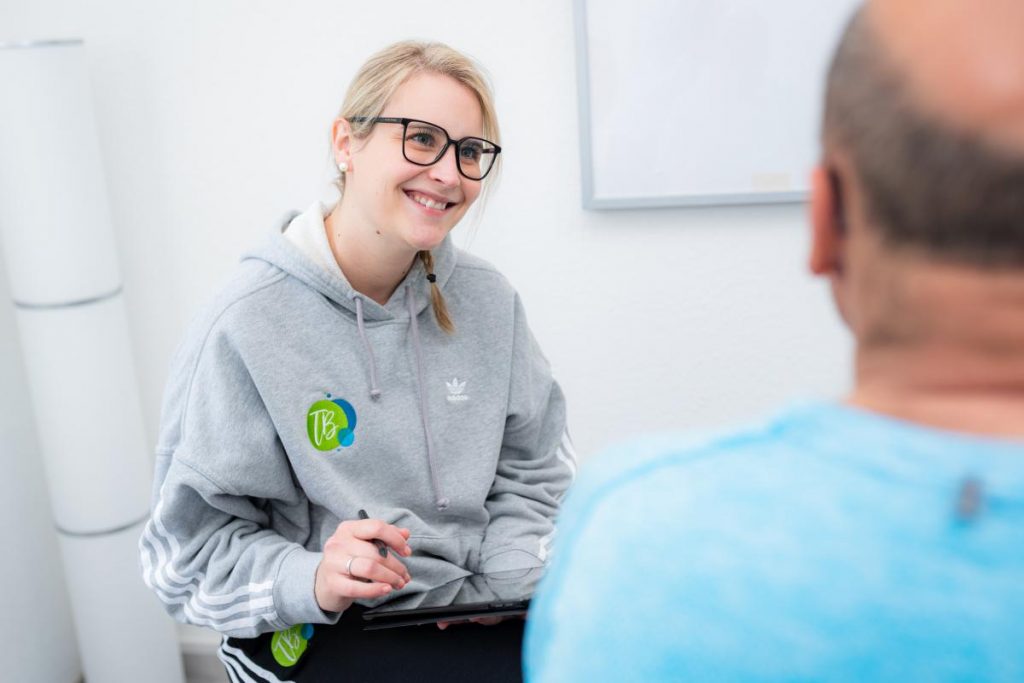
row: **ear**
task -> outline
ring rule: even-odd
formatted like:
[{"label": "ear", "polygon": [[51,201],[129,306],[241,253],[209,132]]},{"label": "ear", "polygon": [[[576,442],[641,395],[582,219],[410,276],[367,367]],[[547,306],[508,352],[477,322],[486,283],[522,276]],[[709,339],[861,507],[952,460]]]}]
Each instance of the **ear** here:
[{"label": "ear", "polygon": [[332,125],[331,136],[334,160],[335,164],[343,162],[347,164],[349,174],[353,169],[353,162],[351,154],[352,140],[350,123],[344,118],[339,117],[334,120]]},{"label": "ear", "polygon": [[838,176],[833,168],[821,162],[812,170],[809,215],[811,230],[811,246],[809,258],[809,267],[812,273],[819,276],[834,276],[842,273],[842,248],[845,229],[845,214],[842,199],[842,191]]}]

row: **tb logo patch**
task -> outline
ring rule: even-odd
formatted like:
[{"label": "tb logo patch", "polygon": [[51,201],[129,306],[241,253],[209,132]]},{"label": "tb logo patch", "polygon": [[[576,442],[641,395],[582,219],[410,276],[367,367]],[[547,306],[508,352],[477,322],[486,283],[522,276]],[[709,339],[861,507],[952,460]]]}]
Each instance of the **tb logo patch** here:
[{"label": "tb logo patch", "polygon": [[299,659],[308,647],[308,641],[313,637],[314,627],[310,624],[299,624],[283,631],[275,632],[271,640],[271,652],[276,662],[284,667],[290,667],[297,663]]},{"label": "tb logo patch", "polygon": [[307,432],[310,442],[319,451],[329,451],[351,446],[354,442],[357,419],[355,410],[351,404],[342,398],[334,398],[328,393],[325,399],[317,401],[311,405],[307,413]]}]

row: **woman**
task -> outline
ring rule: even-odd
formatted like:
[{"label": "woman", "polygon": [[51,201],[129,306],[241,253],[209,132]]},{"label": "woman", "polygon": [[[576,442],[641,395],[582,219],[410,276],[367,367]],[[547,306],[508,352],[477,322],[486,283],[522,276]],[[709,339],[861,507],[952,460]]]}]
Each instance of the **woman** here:
[{"label": "woman", "polygon": [[403,675],[459,677],[453,667],[477,658],[493,670],[472,669],[469,678],[517,677],[521,622],[447,629],[410,628],[364,634],[359,628],[360,607],[440,585],[470,573],[544,565],[556,510],[574,470],[563,397],[527,326],[517,294],[493,267],[454,248],[448,235],[494,176],[501,149],[490,90],[474,63],[445,45],[406,42],[392,46],[371,58],[356,75],[331,134],[342,199],[332,207],[314,205],[244,260],[236,277],[194,325],[172,367],[162,418],[152,515],[140,543],[145,580],[176,618],[227,634],[219,655],[236,680],[314,680],[343,663],[351,680]]}]

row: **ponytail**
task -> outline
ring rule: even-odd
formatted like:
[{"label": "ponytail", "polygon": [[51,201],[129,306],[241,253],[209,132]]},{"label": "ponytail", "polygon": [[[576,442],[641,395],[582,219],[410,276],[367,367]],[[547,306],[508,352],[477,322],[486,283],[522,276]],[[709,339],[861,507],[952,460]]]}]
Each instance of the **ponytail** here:
[{"label": "ponytail", "polygon": [[436,282],[436,277],[433,270],[434,266],[432,255],[430,251],[424,250],[417,253],[424,267],[431,290],[431,303],[438,326],[445,332],[450,334],[454,332],[454,325],[452,321],[445,301],[439,287]]}]

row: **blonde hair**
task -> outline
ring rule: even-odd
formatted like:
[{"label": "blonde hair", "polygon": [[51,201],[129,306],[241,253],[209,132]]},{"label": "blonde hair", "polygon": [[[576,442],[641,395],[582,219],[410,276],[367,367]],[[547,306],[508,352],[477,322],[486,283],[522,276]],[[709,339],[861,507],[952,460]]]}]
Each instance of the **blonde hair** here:
[{"label": "blonde hair", "polygon": [[[400,86],[412,77],[422,73],[433,73],[450,77],[470,90],[475,94],[480,105],[483,123],[482,136],[500,146],[500,134],[491,89],[483,69],[470,58],[444,44],[433,42],[403,41],[389,46],[370,57],[359,70],[348,89],[339,116],[349,121],[352,138],[359,139],[367,137],[373,128],[372,118],[380,116],[388,102]],[[450,334],[454,331],[454,326],[437,282],[431,281],[431,304],[439,327]],[[419,251],[418,256],[427,274],[433,275],[433,257],[429,251]],[[500,171],[501,159],[499,154],[488,177],[492,186]],[[337,179],[337,187],[340,193],[344,193],[344,172]],[[365,116],[366,120],[354,124],[351,119]],[[481,201],[488,190],[486,185],[481,191]]]}]

